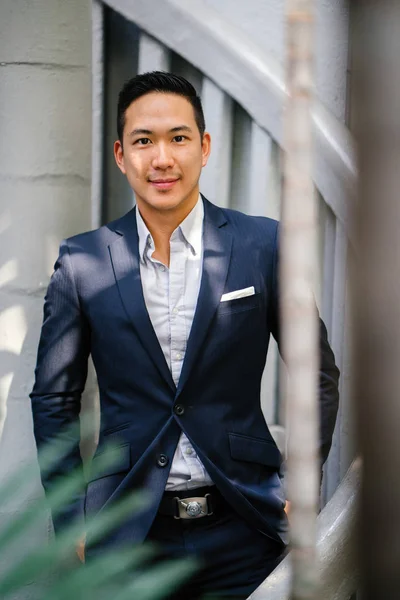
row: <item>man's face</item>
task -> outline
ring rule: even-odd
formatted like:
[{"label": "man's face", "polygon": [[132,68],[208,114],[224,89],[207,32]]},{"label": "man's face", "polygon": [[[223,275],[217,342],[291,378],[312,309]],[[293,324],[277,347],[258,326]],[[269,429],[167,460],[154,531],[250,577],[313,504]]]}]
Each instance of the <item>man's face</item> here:
[{"label": "man's face", "polygon": [[126,176],[135,194],[139,208],[160,211],[180,211],[187,207],[191,208],[195,203],[199,192],[198,183],[202,167],[206,165],[210,150],[210,135],[205,133],[202,141],[195,119],[193,107],[187,99],[176,94],[153,92],[136,99],[126,110],[123,137],[123,148],[119,141],[115,142],[114,151],[116,161],[120,169]]}]

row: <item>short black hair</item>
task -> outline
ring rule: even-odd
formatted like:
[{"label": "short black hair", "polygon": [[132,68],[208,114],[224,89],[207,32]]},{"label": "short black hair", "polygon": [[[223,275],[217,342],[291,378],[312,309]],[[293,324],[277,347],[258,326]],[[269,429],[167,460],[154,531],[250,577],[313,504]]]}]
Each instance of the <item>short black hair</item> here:
[{"label": "short black hair", "polygon": [[117,113],[117,131],[120,142],[122,142],[126,111],[132,102],[145,95],[152,92],[171,93],[179,95],[187,99],[193,107],[195,119],[202,140],[205,129],[205,120],[201,100],[193,85],[183,77],[175,74],[161,71],[155,71],[137,75],[126,82],[119,94]]}]

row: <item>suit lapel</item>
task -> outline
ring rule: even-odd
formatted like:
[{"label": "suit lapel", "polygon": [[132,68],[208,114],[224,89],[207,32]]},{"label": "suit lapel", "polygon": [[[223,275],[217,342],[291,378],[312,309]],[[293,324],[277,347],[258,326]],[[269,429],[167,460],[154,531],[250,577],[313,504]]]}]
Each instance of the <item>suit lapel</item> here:
[{"label": "suit lapel", "polygon": [[203,240],[203,262],[202,279],[195,313],[188,341],[183,365],[177,390],[177,395],[181,392],[188,379],[215,312],[219,304],[223,292],[230,262],[232,242],[232,237],[226,225],[226,219],[222,210],[204,199],[204,206],[205,210]]},{"label": "suit lapel", "polygon": [[116,230],[121,235],[109,245],[109,249],[115,277],[125,311],[132,322],[144,347],[162,375],[174,392],[176,388],[157,337],[153,327],[145,304],[140,274],[139,251],[135,209],[132,210],[118,222]]}]

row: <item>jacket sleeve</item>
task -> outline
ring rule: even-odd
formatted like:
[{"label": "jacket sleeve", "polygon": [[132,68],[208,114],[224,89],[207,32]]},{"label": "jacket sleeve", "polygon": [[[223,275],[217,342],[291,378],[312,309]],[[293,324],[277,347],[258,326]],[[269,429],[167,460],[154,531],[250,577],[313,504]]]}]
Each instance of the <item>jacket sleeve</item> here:
[{"label": "jacket sleeve", "polygon": [[[60,252],[54,268],[45,299],[43,322],[38,350],[34,387],[30,395],[32,405],[34,432],[38,451],[42,482],[47,493],[55,484],[74,470],[82,477],[82,490],[74,496],[57,516],[53,515],[54,528],[56,532],[72,519],[83,518],[84,484],[82,464],[79,446],[80,440],[79,417],[82,393],[86,382],[88,359],[90,347],[90,334],[89,327],[80,305],[67,242],[63,241],[60,247]],[[49,470],[44,470],[41,460],[41,451],[47,444],[54,444],[57,452],[57,441],[68,448]]]},{"label": "jacket sleeve", "polygon": [[[332,439],[335,426],[339,403],[339,390],[338,386],[340,373],[335,363],[335,358],[328,341],[327,331],[324,323],[318,316],[319,324],[320,363],[319,372],[319,401],[320,423],[320,443],[319,448],[321,460],[321,467],[327,459],[332,443]],[[278,227],[274,247],[271,286],[271,301],[269,315],[271,331],[279,346],[280,340],[280,325],[278,266]]]}]

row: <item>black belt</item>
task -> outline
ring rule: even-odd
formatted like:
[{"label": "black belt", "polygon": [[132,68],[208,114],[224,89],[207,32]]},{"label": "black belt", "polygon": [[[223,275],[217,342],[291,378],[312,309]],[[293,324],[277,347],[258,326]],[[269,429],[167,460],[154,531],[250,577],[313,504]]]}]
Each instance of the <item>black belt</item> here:
[{"label": "black belt", "polygon": [[174,517],[176,519],[184,519],[191,520],[200,518],[211,515],[221,507],[225,501],[220,493],[215,486],[205,486],[207,487],[196,488],[192,490],[180,491],[170,491],[164,492],[158,511],[162,515]]}]

